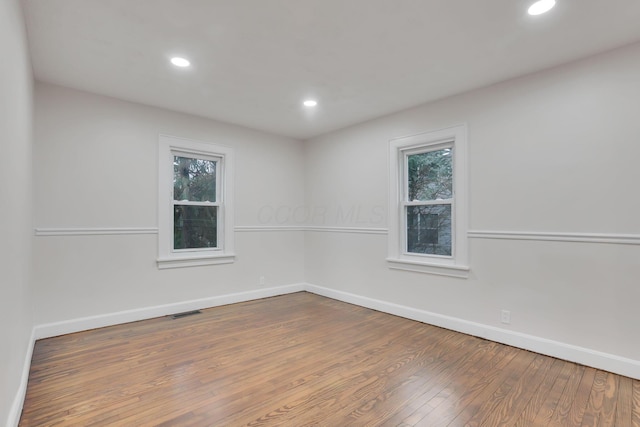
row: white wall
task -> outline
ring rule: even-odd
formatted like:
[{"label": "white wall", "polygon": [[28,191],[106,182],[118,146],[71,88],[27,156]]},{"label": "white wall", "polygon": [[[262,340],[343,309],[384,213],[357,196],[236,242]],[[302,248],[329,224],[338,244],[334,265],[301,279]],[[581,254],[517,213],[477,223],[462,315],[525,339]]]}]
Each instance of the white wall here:
[{"label": "white wall", "polygon": [[[640,292],[637,268],[640,264],[640,119],[640,43],[582,61],[417,107],[305,142],[306,201],[312,210],[328,212],[312,221],[320,227],[385,228],[388,205],[388,140],[467,122],[469,134],[470,216],[470,244],[471,274],[469,280],[390,270],[385,263],[387,235],[316,231],[306,233],[306,280],[311,284],[480,324],[490,328],[496,327],[640,361],[637,308]],[[634,244],[546,241],[540,232],[591,234],[632,234]],[[484,231],[534,232],[533,240],[487,239]],[[511,310],[512,323],[508,326],[499,323],[501,309]]]},{"label": "white wall", "polygon": [[32,76],[21,9],[18,0],[0,1],[0,51],[3,57],[0,69],[0,144],[3,160],[0,169],[0,199],[2,204],[0,218],[0,322],[0,425],[13,420],[12,409],[17,411],[16,405],[12,406],[20,392],[23,367],[29,354],[32,323],[32,305],[29,286],[32,230],[32,192],[31,167],[32,140],[31,136],[32,118]]},{"label": "white wall", "polygon": [[[265,227],[279,225],[272,216],[262,214],[272,205],[298,206],[303,204],[303,147],[300,142],[202,118],[186,115],[41,83],[37,83],[35,89],[35,225],[37,229],[62,234],[55,236],[36,236],[34,246],[34,289],[36,297],[36,324],[44,324],[217,296],[303,282],[303,231],[266,231]],[[158,234],[92,235],[65,235],[65,229],[157,228],[158,137],[161,133],[232,146],[235,151],[235,223],[237,227],[258,227],[252,231],[236,232],[237,261],[233,264],[160,270],[156,266]],[[265,276],[266,284],[259,285],[259,276]]]}]

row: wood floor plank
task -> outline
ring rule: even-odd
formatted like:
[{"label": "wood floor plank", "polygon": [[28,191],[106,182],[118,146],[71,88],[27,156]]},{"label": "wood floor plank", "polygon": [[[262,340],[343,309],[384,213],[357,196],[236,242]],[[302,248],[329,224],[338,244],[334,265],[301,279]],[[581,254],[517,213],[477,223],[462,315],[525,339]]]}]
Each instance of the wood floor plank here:
[{"label": "wood floor plank", "polygon": [[[570,378],[580,373],[580,366],[568,363],[565,362],[559,375],[553,385],[552,389],[546,397],[538,412],[531,422],[530,425],[538,427],[547,426],[550,424],[551,420],[567,386]],[[520,425],[525,426],[529,425],[528,423]]]},{"label": "wood floor plank", "polygon": [[565,427],[578,427],[582,424],[588,402],[588,401],[601,380],[600,372],[593,368],[587,367],[585,370],[572,402],[568,413],[563,422]]},{"label": "wood floor plank", "polygon": [[533,395],[542,382],[552,366],[553,359],[545,356],[538,356],[527,370],[509,390],[499,404],[493,408],[493,410],[485,415],[480,425],[486,427],[499,426],[513,426]]},{"label": "wood floor plank", "polygon": [[[402,422],[409,425],[447,425],[463,411],[485,387],[491,384],[495,376],[507,366],[517,354],[513,349],[505,346],[494,358],[484,361],[484,370],[472,372],[468,376],[456,377],[451,385],[434,399],[426,400],[419,400],[416,404],[417,408],[408,417],[404,418]],[[398,415],[403,414],[399,411]]]},{"label": "wood floor plank", "polygon": [[482,396],[481,404],[475,405],[473,413],[470,410],[471,417],[465,420],[460,416],[456,419],[464,420],[465,425],[471,427],[476,427],[480,426],[484,420],[492,414],[496,413],[510,391],[519,380],[531,370],[536,368],[537,364],[542,357],[534,354],[528,354],[527,358],[515,359],[518,366],[512,366],[504,380],[498,383],[492,392],[487,391]]},{"label": "wood floor plank", "polygon": [[577,366],[577,372],[570,377],[564,389],[548,425],[550,427],[563,427],[570,422],[569,414],[574,402],[576,394],[581,383],[586,369],[584,366]]},{"label": "wood floor plank", "polygon": [[[493,397],[499,395],[501,387],[505,387],[505,382],[508,386],[513,381],[517,381],[517,378],[524,372],[534,359],[535,355],[529,352],[523,352],[515,355],[504,369],[494,372],[492,376],[486,378],[486,383],[482,384],[473,395],[473,397],[465,402],[465,405],[447,425],[454,426],[469,426],[478,425],[481,418],[497,404]],[[440,420],[427,416],[415,425],[420,426],[442,425]]]},{"label": "wood floor plank", "polygon": [[[344,346],[341,353],[342,360],[336,360],[335,353],[328,350],[320,351],[324,358],[319,360],[317,354],[307,359],[319,366],[307,366],[305,372],[301,372],[302,378],[295,378],[279,384],[262,384],[266,387],[260,387],[266,395],[277,394],[282,399],[286,399],[290,395],[296,396],[300,393],[300,389],[307,390],[315,390],[327,383],[334,387],[332,391],[336,392],[336,384],[331,375],[342,371],[345,364],[364,364],[372,368],[379,364],[388,363],[381,355],[385,353],[379,349],[373,348],[370,355],[365,359],[359,356],[345,359]],[[261,395],[252,395],[251,403],[246,401],[246,391],[243,387],[236,389],[234,384],[241,384],[249,380],[232,374],[229,384],[209,383],[217,388],[224,387],[228,390],[223,401],[224,408],[216,407],[216,398],[209,399],[207,408],[208,412],[213,410],[220,411],[225,410],[225,414],[218,413],[220,421],[230,417],[238,416],[249,417],[250,411],[256,410],[254,406],[261,405],[265,398]],[[402,336],[402,330],[397,328],[384,337],[384,348],[394,343],[397,338]],[[286,413],[276,408],[275,413],[268,417],[272,418],[277,416],[284,417]],[[351,384],[358,384],[365,379],[361,377],[351,380]],[[301,402],[293,402],[292,406],[296,408],[300,406]],[[448,332],[443,337],[454,337],[454,333]],[[354,337],[347,335],[350,346]],[[346,371],[361,372],[350,368]],[[304,398],[308,397],[310,393],[303,393]],[[251,372],[252,370],[243,369],[243,372]],[[282,364],[285,370],[289,365]],[[283,372],[290,377],[290,372]],[[414,326],[405,322],[407,326]],[[381,328],[376,328],[379,332]]]},{"label": "wood floor plank", "polygon": [[536,415],[542,407],[548,395],[552,390],[553,386],[560,374],[564,364],[565,363],[555,358],[550,368],[546,373],[540,384],[531,397],[529,401],[518,416],[514,425],[514,427],[523,427],[532,425]]},{"label": "wood floor plank", "polygon": [[640,427],[640,380],[633,380],[633,388],[632,392],[633,396],[632,401],[633,399],[632,412],[632,427]]},{"label": "wood floor plank", "polygon": [[637,381],[447,330],[303,292],[203,310],[201,314],[179,319],[164,317],[39,340],[35,346],[20,426],[231,426],[460,426],[465,425],[504,426],[589,425],[640,427],[640,387]]},{"label": "wood floor plank", "polygon": [[480,393],[492,384],[509,365],[514,358],[518,355],[518,351],[510,347],[504,347],[498,355],[490,360],[480,372],[469,377],[467,382],[463,377],[455,380],[456,384],[450,388],[451,392],[446,399],[438,403],[437,406],[432,405],[430,401],[426,401],[415,411],[403,421],[412,425],[422,425],[443,426],[448,425],[468,407],[470,403],[474,401]]},{"label": "wood floor plank", "polygon": [[473,379],[481,379],[483,369],[490,370],[505,357],[507,348],[492,342],[482,340],[478,344],[475,350],[471,353],[470,357],[459,366],[448,366],[439,378],[430,381],[416,393],[408,397],[402,407],[383,420],[386,424],[393,425],[400,423],[406,425],[413,425],[439,406],[451,398],[455,400],[467,387],[473,384]]},{"label": "wood floor plank", "polygon": [[[223,387],[226,391],[225,396],[209,398],[206,402],[208,410],[223,410],[215,406],[221,401],[227,414],[233,414],[238,410],[248,411],[254,403],[250,404],[243,400],[246,395],[246,390],[242,387],[238,389],[236,385],[251,381],[252,372],[258,371],[265,378],[290,377],[293,373],[291,363],[280,363],[276,365],[282,371],[282,375],[266,370],[260,365],[252,368],[248,361],[240,360],[239,369],[226,372],[222,377],[218,375],[216,381],[202,381],[204,385],[218,389]],[[301,373],[302,377],[287,381],[283,383],[279,383],[255,384],[265,386],[260,388],[267,394],[276,394],[280,396],[310,384],[317,386],[318,382],[340,372],[343,367],[343,363],[335,361],[335,354],[320,348],[305,358],[320,366],[305,365]],[[401,333],[403,329],[393,328],[385,337],[384,333],[385,329],[378,326],[377,330],[383,332],[383,342],[381,349],[386,347],[394,341],[392,332]],[[347,331],[344,336],[350,341],[348,345],[356,349],[360,347],[358,340]],[[348,359],[349,363],[362,363],[362,357],[352,357]],[[263,395],[253,395],[253,401],[261,403],[264,399]],[[372,357],[381,352],[380,348],[373,347],[372,352]],[[347,347],[342,347],[342,353],[343,357],[350,354]],[[136,408],[132,408],[132,416],[141,417]],[[147,411],[150,416],[154,416],[154,407]],[[370,356],[367,363],[373,364]],[[318,359],[319,355],[324,355],[322,359]],[[379,358],[382,364],[384,359]],[[301,347],[307,351],[306,346]]]},{"label": "wood floor plank", "polygon": [[[292,400],[288,401],[284,400],[285,404],[268,412],[263,408],[256,408],[256,412],[250,415],[260,421],[267,420],[282,422],[289,421],[296,417],[304,419],[309,417],[313,418],[315,413],[321,411],[325,413],[329,411],[333,413],[342,409],[343,402],[355,399],[357,403],[368,403],[367,398],[373,395],[377,396],[384,391],[392,389],[390,377],[399,370],[403,370],[410,363],[418,357],[417,349],[414,345],[404,348],[397,353],[401,358],[392,362],[381,360],[381,363],[369,364],[365,367],[365,371],[353,371],[349,376],[344,376],[336,381],[324,381],[318,384],[314,384],[312,389],[307,392],[294,394]],[[430,360],[427,366],[437,363],[443,358],[447,358],[447,353],[465,342],[466,338],[461,340],[453,336],[441,344],[433,343],[427,348],[422,348],[420,352],[426,351],[429,355]],[[317,410],[308,411],[307,406],[311,406]],[[323,416],[319,412],[318,417]],[[344,418],[350,418],[346,414]],[[425,345],[419,344],[420,348]]]},{"label": "wood floor plank", "polygon": [[612,427],[616,425],[617,394],[619,389],[619,382],[620,376],[611,373],[607,373],[605,384],[605,391],[604,391],[602,407],[598,421],[597,427]]},{"label": "wood floor plank", "polygon": [[[438,394],[448,383],[453,375],[462,375],[476,359],[480,355],[485,354],[488,343],[474,337],[473,341],[464,343],[467,348],[460,347],[456,349],[447,350],[443,356],[433,363],[419,363],[415,370],[397,375],[385,388],[384,392],[379,394],[370,394],[370,398],[363,403],[355,401],[327,420],[330,424],[334,418],[337,423],[340,416],[345,415],[363,425],[380,425],[384,423],[393,423],[388,419],[397,413],[397,408],[405,408],[409,402],[419,396],[422,401]],[[411,373],[412,387],[399,387],[402,378]],[[384,406],[389,408],[374,411],[377,407]]]},{"label": "wood floor plank", "polygon": [[619,380],[617,392],[616,391],[617,399],[616,405],[615,424],[613,425],[624,426],[632,426],[633,392],[633,380],[627,377],[620,376],[618,379]]},{"label": "wood floor plank", "polygon": [[602,413],[604,405],[607,379],[608,373],[603,371],[597,371],[593,385],[590,389],[590,393],[584,414],[584,418],[581,425],[585,427],[595,427],[599,425],[599,419]]}]

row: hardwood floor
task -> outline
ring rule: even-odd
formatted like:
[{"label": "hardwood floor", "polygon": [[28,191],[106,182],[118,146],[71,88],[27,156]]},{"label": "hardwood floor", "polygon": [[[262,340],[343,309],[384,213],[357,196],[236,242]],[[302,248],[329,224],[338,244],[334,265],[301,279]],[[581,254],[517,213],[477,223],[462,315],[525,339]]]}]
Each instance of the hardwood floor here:
[{"label": "hardwood floor", "polygon": [[176,319],[165,317],[40,340],[35,347],[24,408],[20,426],[328,426],[599,426],[640,427],[640,381],[563,361],[303,292],[289,295],[203,310],[202,314]]}]

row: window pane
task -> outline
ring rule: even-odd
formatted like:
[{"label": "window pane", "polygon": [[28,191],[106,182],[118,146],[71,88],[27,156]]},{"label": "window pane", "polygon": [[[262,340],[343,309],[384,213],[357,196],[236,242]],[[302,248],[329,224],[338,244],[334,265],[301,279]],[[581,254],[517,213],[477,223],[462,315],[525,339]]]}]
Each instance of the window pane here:
[{"label": "window pane", "polygon": [[216,161],[202,159],[174,156],[174,177],[173,181],[174,185],[174,200],[203,201],[216,202]]},{"label": "window pane", "polygon": [[211,248],[217,247],[217,206],[194,206],[174,205],[174,249]]},{"label": "window pane", "polygon": [[407,207],[407,252],[423,254],[452,256],[451,230],[451,205],[446,205],[414,206]]},{"label": "window pane", "polygon": [[452,149],[444,149],[435,151],[411,155],[408,156],[408,201],[424,201],[450,199],[453,197]]}]

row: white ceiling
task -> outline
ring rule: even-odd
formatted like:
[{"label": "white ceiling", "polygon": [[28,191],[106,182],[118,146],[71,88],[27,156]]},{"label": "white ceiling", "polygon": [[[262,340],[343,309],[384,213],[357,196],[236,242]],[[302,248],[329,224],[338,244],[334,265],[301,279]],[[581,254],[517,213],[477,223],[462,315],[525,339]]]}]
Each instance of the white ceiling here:
[{"label": "white ceiling", "polygon": [[[553,66],[640,40],[640,0],[560,0],[550,13],[532,18],[525,12],[533,0],[24,0],[29,41],[35,76],[39,80],[246,126],[267,132],[305,139],[419,104]],[[189,58],[194,66],[188,69],[177,69],[167,59],[177,55]],[[313,111],[300,106],[306,97],[316,98],[320,103]]]}]

